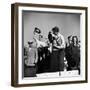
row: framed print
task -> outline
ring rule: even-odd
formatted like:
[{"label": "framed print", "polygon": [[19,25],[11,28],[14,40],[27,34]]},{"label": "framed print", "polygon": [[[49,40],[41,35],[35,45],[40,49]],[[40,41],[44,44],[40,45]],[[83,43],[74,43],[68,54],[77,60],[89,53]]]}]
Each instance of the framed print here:
[{"label": "framed print", "polygon": [[88,13],[87,7],[75,6],[70,6],[54,5],[34,4],[20,3],[16,3],[11,5],[11,85],[15,87],[26,86],[30,86],[51,85],[61,84],[80,83],[87,83],[88,78],[87,77],[87,26],[87,11]]}]

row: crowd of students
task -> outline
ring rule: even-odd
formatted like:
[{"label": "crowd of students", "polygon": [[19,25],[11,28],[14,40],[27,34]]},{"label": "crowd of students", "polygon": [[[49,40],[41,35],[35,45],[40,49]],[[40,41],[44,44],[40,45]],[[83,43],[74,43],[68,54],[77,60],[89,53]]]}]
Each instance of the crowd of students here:
[{"label": "crowd of students", "polygon": [[[34,36],[32,41],[28,41],[28,47],[24,47],[24,77],[35,77],[37,73],[54,72],[60,71],[64,71],[64,67],[65,68],[68,70],[66,71],[71,70],[78,70],[80,75],[80,48],[79,41],[77,37],[78,36],[69,36],[68,38],[68,42],[66,43],[64,39],[63,35],[61,35],[61,34],[58,27],[56,25],[55,27],[50,30],[52,31],[49,31],[47,38],[44,38],[40,29],[36,27],[35,28],[33,32]],[[67,62],[67,63],[64,62],[68,61]]]}]

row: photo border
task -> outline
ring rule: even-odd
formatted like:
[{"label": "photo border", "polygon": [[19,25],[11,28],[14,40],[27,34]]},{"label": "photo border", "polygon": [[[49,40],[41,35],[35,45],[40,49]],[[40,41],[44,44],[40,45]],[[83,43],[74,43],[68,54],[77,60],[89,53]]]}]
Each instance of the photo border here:
[{"label": "photo border", "polygon": [[[87,83],[88,81],[88,69],[87,71],[88,67],[87,69],[88,65],[87,56],[88,52],[87,54],[88,50],[87,52],[88,48],[88,33],[87,28],[88,30],[87,26],[88,28],[87,24],[89,23],[87,23],[88,17],[88,9],[87,7],[75,6],[70,6],[54,5],[39,4],[25,3],[14,3],[16,4],[12,4],[11,7],[11,85],[15,87],[28,86],[34,86],[49,85],[53,85],[62,84],[66,84],[81,83]],[[85,12],[85,17],[86,15],[85,20],[85,80],[77,81],[73,81],[57,82],[51,82],[43,83],[39,83],[29,84],[31,83],[25,84],[19,84],[18,81],[19,80],[18,77],[19,79],[18,74],[18,67],[19,69],[18,64],[19,64],[18,61],[18,56],[19,58],[18,54],[18,50],[19,46],[18,45],[19,39],[17,38],[19,38],[18,34],[19,36],[18,30],[18,26],[19,28],[18,23],[18,8],[19,6],[28,7],[35,7],[48,8],[52,8],[59,9],[57,8],[66,9],[70,9],[74,10],[72,9],[79,10],[84,10]]]}]

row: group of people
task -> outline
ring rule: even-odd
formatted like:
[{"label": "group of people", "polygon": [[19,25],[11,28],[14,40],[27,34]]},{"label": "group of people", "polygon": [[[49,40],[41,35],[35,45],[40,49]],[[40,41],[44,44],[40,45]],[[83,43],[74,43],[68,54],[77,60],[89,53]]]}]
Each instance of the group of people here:
[{"label": "group of people", "polygon": [[28,47],[24,47],[24,63],[25,61],[24,66],[24,77],[35,77],[37,73],[51,72],[64,71],[65,64],[65,60],[67,60],[67,66],[66,64],[67,70],[71,70],[78,69],[80,73],[80,51],[78,43],[78,39],[77,36],[69,36],[68,39],[68,46],[66,43],[64,39],[63,35],[61,35],[58,27],[56,25],[50,32],[49,30],[48,36],[49,37],[44,39],[44,38],[40,29],[36,27],[35,28],[33,32],[33,39],[32,41],[28,41]]}]

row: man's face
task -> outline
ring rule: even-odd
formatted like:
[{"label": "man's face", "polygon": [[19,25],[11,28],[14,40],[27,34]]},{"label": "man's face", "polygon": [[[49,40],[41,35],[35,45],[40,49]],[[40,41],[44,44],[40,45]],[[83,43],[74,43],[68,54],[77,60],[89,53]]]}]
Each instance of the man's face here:
[{"label": "man's face", "polygon": [[68,41],[69,41],[69,44],[73,43],[72,42],[72,37],[70,37]]},{"label": "man's face", "polygon": [[58,32],[53,32],[53,34],[58,35]]}]

